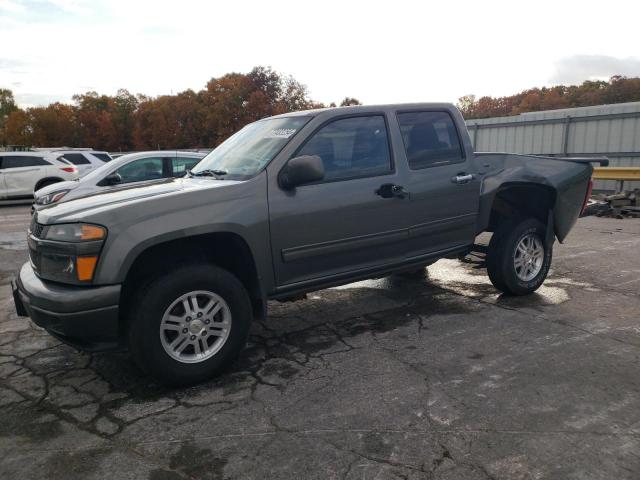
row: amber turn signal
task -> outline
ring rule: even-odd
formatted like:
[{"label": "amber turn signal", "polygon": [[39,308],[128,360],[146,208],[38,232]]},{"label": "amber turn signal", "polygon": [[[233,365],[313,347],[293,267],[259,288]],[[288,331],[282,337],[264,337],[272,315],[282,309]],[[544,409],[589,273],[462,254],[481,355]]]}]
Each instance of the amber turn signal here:
[{"label": "amber turn signal", "polygon": [[88,281],[92,280],[94,272],[98,257],[96,256],[79,256],[76,261],[77,269],[77,274],[78,280],[83,281]]},{"label": "amber turn signal", "polygon": [[89,225],[83,224],[81,227],[81,231],[80,240],[99,240],[104,238],[106,233],[104,228],[97,226],[93,225]]}]

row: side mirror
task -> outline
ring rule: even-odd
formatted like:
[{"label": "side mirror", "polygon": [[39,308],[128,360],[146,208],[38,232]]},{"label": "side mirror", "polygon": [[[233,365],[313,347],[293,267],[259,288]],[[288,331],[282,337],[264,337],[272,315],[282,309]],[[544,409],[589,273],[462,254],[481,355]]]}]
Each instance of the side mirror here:
[{"label": "side mirror", "polygon": [[122,180],[122,179],[121,175],[116,172],[114,172],[105,177],[102,183],[106,185],[112,185],[119,184]]},{"label": "side mirror", "polygon": [[324,166],[321,158],[316,155],[306,155],[290,159],[282,171],[279,177],[279,183],[281,187],[286,190],[291,190],[297,186],[321,180],[324,178]]}]

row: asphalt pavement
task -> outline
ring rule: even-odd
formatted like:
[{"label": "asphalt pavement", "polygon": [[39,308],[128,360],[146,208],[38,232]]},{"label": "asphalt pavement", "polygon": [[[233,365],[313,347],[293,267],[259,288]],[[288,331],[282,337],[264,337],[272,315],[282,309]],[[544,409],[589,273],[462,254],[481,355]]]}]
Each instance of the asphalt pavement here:
[{"label": "asphalt pavement", "polygon": [[155,385],[139,371],[128,354],[85,354],[64,346],[26,319],[15,316],[8,280],[27,258],[25,234],[29,218],[29,206],[0,207],[0,478],[45,479],[307,479],[638,479],[640,468],[640,219],[581,218],[564,245],[556,245],[551,274],[537,294],[516,298],[502,296],[489,284],[480,256],[436,262],[421,276],[372,280],[309,294],[308,299],[290,303],[270,303],[268,321],[254,324],[249,345],[232,371],[191,389],[169,390]]}]

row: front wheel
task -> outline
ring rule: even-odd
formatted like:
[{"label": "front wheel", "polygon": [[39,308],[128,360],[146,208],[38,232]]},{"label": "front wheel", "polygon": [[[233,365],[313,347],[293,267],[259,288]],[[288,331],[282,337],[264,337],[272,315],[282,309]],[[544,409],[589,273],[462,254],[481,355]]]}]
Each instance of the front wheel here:
[{"label": "front wheel", "polygon": [[247,338],[252,317],[250,300],[245,289],[239,280],[229,272],[211,265],[192,265],[162,275],[148,283],[135,298],[130,314],[130,325],[128,335],[130,349],[137,363],[155,379],[161,383],[170,386],[181,386],[197,383],[218,374],[234,361],[244,346]]},{"label": "front wheel", "polygon": [[495,287],[508,294],[515,295],[525,295],[533,292],[541,286],[547,276],[552,258],[552,245],[545,246],[546,227],[536,219],[530,218],[514,223],[506,224],[495,232],[490,242],[487,257],[487,269],[490,280]]}]

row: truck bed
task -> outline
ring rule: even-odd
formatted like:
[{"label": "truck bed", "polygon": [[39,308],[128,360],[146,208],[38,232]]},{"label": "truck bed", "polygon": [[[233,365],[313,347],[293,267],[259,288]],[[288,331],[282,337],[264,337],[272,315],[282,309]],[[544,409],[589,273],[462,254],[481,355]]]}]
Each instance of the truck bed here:
[{"label": "truck bed", "polygon": [[[579,158],[561,158],[501,153],[488,153],[482,152],[475,154],[478,172],[482,179],[480,195],[480,210],[479,225],[482,230],[486,229],[489,223],[490,208],[497,193],[507,186],[517,184],[533,184],[545,186],[554,192],[553,224],[556,237],[562,242],[577,220],[586,195],[592,172],[591,162],[602,159]],[[530,200],[535,203],[535,196]]]}]

